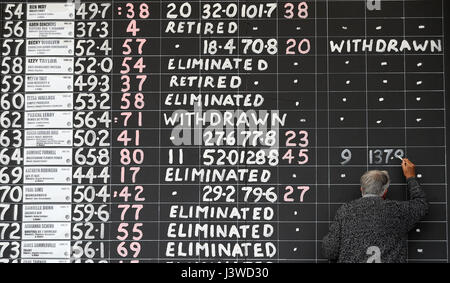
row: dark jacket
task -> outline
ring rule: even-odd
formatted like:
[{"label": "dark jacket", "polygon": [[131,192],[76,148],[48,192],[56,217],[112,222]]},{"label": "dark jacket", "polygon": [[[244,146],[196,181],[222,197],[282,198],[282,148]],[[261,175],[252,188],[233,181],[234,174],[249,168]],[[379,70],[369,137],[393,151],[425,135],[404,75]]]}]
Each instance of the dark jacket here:
[{"label": "dark jacket", "polygon": [[411,200],[401,202],[388,200],[384,200],[380,197],[367,197],[359,199],[343,205],[337,212],[335,219],[330,226],[330,232],[323,240],[323,250],[325,257],[332,261],[336,261],[342,263],[362,263],[371,262],[394,263],[402,263],[407,261],[407,244],[408,232],[427,214],[429,206],[427,202],[425,194],[421,188],[416,178],[411,178],[407,180],[408,188]]}]

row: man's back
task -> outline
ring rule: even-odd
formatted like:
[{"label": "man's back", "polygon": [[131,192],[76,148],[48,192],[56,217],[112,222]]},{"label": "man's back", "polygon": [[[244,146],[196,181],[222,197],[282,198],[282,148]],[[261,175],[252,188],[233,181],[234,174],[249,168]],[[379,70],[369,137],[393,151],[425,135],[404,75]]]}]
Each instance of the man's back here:
[{"label": "man's back", "polygon": [[392,263],[405,262],[407,258],[407,234],[426,214],[428,210],[428,205],[423,191],[415,178],[411,178],[407,180],[411,199],[410,201],[399,202],[395,201],[385,200],[378,196],[367,196],[344,205],[338,210],[335,220],[330,227],[330,233],[323,239],[323,247],[325,256],[331,260],[335,260],[339,262],[349,262],[356,263],[375,262]]}]

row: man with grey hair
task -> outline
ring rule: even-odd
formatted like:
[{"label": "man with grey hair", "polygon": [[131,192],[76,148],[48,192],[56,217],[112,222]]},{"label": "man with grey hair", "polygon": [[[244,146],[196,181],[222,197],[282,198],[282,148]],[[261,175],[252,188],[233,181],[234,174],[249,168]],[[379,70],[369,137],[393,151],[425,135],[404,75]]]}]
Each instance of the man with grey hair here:
[{"label": "man with grey hair", "polygon": [[424,193],[416,178],[415,165],[407,159],[403,159],[402,164],[403,173],[406,179],[410,197],[409,201],[398,201],[386,200],[390,180],[388,172],[375,170],[365,173],[360,179],[362,198],[343,205],[337,212],[334,220],[330,226],[329,234],[323,238],[323,248],[324,254],[330,261],[342,263],[402,263],[407,261],[407,244],[408,232],[427,214],[429,206]]},{"label": "man with grey hair", "polygon": [[387,171],[382,171],[375,170],[366,172],[361,178],[360,181],[361,186],[361,190],[363,197],[381,196],[385,198],[388,188],[390,184],[390,179],[389,175]]}]

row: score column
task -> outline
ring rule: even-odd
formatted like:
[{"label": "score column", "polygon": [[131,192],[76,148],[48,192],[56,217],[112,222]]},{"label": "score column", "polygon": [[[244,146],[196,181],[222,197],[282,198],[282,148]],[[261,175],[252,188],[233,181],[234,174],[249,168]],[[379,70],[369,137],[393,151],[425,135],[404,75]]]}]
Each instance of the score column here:
[{"label": "score column", "polygon": [[112,171],[112,198],[111,257],[113,262],[128,262],[132,263],[145,262],[156,262],[158,258],[158,188],[159,174],[157,168],[159,157],[159,141],[158,134],[159,116],[156,111],[159,105],[159,78],[156,74],[159,70],[159,58],[151,55],[159,55],[159,4],[147,1],[140,1],[120,2],[116,1],[113,8],[114,28],[114,48],[115,64],[113,80],[113,125],[112,144],[113,148]]},{"label": "score column", "polygon": [[[328,83],[328,107],[329,119],[328,123],[329,165],[329,190],[328,194],[329,208],[329,220],[332,221],[336,214],[337,210],[343,203],[361,196],[359,188],[359,179],[368,169],[367,147],[368,142],[367,123],[367,97],[366,74],[366,54],[346,54],[335,49],[332,43],[339,42],[346,38],[360,38],[365,36],[365,12],[366,7],[364,1],[327,1],[327,8],[327,57],[329,78]],[[322,239],[328,229],[322,229],[318,239]]]},{"label": "score column", "polygon": [[448,256],[447,179],[446,168],[446,130],[446,99],[445,95],[444,52],[445,45],[444,38],[444,17],[443,1],[403,1],[404,9],[404,38],[421,42],[428,40],[440,43],[441,48],[429,50],[405,52],[405,96],[406,114],[405,129],[407,154],[417,165],[417,175],[430,203],[429,213],[409,235],[409,247],[408,258],[410,262],[448,262]]},{"label": "score column", "polygon": [[98,3],[87,2],[76,5],[75,60],[74,95],[73,99],[74,121],[73,143],[75,147],[73,151],[73,205],[72,222],[72,260],[76,263],[107,262],[109,255],[109,227],[111,204],[110,185],[111,141],[111,100],[113,60],[112,55],[112,4],[107,2]]},{"label": "score column", "polygon": [[315,262],[316,254],[317,185],[317,129],[316,98],[317,94],[316,55],[317,42],[315,38],[316,30],[316,21],[315,17],[316,1],[300,1],[296,2],[279,2],[278,27],[279,52],[278,73],[279,107],[288,113],[288,121],[280,133],[279,204],[279,220],[280,262]]}]

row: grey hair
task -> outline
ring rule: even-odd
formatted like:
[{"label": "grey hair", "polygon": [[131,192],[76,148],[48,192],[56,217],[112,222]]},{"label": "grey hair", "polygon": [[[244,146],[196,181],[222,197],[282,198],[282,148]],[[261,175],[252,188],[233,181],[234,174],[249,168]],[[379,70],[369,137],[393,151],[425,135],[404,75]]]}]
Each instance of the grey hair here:
[{"label": "grey hair", "polygon": [[389,186],[390,184],[390,179],[389,175],[387,171],[372,170],[367,172],[361,177],[360,182],[362,190],[363,195],[370,194],[376,195],[380,195],[381,196]]}]

